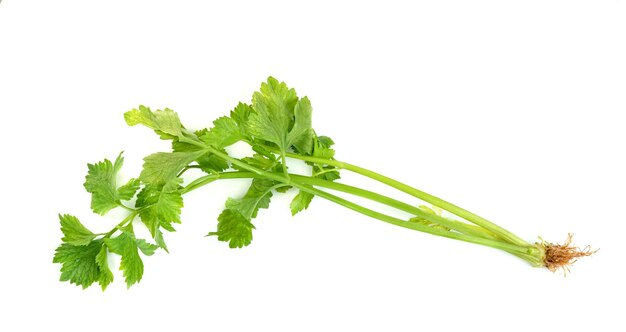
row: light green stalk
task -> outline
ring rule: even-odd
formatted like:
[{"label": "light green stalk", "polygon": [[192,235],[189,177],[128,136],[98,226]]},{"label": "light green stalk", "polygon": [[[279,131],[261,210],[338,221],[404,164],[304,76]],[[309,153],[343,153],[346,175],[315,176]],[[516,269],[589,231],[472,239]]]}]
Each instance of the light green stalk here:
[{"label": "light green stalk", "polygon": [[492,232],[512,244],[523,246],[527,246],[528,243],[509,231],[475,214],[444,200],[398,181],[364,168],[340,161],[299,155],[288,153],[286,157],[297,159],[314,163],[332,166],[354,172],[378,181],[413,196],[449,212]]}]

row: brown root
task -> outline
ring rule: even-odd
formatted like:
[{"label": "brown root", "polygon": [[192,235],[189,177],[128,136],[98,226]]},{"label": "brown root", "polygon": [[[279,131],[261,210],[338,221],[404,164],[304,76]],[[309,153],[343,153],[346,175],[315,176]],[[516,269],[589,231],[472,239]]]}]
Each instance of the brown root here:
[{"label": "brown root", "polygon": [[538,245],[544,248],[545,253],[544,260],[544,266],[554,273],[556,271],[561,268],[565,273],[569,272],[569,267],[572,265],[581,257],[589,256],[598,251],[596,250],[591,250],[590,246],[587,246],[581,249],[572,245],[572,239],[573,235],[569,233],[564,244],[555,244],[546,242],[542,240]]}]

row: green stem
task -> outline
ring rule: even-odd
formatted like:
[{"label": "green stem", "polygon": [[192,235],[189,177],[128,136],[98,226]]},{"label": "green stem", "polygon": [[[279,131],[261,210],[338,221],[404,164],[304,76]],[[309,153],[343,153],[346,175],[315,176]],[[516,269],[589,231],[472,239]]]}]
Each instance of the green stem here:
[{"label": "green stem", "polygon": [[197,140],[197,138],[190,138],[183,135],[184,136],[179,136],[178,138],[180,142],[186,143],[197,146],[203,149],[204,149],[208,146],[207,145]]},{"label": "green stem", "polygon": [[183,175],[187,170],[194,168],[202,168],[198,165],[187,165],[189,166],[185,166],[177,175],[177,177],[179,177]]},{"label": "green stem", "polygon": [[219,173],[206,175],[196,179],[190,183],[182,189],[181,194],[184,194],[203,186],[216,180],[221,179],[233,179],[252,178],[257,177],[261,178],[263,176],[250,172],[225,172]]},{"label": "green stem", "polygon": [[336,182],[329,181],[317,178],[295,175],[292,174],[292,178],[298,182],[304,184],[313,185],[335,190],[372,200],[411,214],[443,226],[453,229],[462,233],[489,239],[498,240],[497,236],[482,228],[476,226],[453,220],[449,220],[440,216],[428,213],[414,206],[394,199],[383,195],[360,188]]},{"label": "green stem", "polygon": [[137,209],[133,208],[127,206],[120,202],[118,202],[117,205],[122,208],[131,212],[135,212],[136,210]]},{"label": "green stem", "polygon": [[[235,158],[230,157],[229,155],[222,152],[210,146],[206,146],[207,150],[219,157],[241,168],[266,178],[285,183],[285,184],[289,185],[291,181],[288,177],[282,176],[275,173],[269,172],[250,165]],[[287,165],[282,165],[285,167]]]},{"label": "green stem", "polygon": [[[535,247],[511,233],[492,223],[438,198],[379,174],[356,166],[341,162],[319,158],[302,156],[289,153],[285,154],[286,156],[316,163],[323,163],[352,171],[369,177],[403,191],[439,207],[468,220],[488,230],[509,241],[509,243],[441,230],[414,222],[406,221],[391,217],[365,208],[361,206],[312,187],[308,188],[301,184],[295,183],[289,178],[270,172],[265,171],[234,158],[210,146],[205,146],[207,150],[221,158],[245,170],[252,172],[257,175],[293,186],[299,189],[317,195],[312,191],[319,191],[318,195],[352,209],[358,208],[363,213],[377,219],[408,228],[418,230],[435,235],[443,236],[460,240],[489,246],[507,251],[525,259],[535,264],[537,253]],[[469,219],[465,216],[474,216],[479,218]],[[530,255],[526,258],[521,256]]]},{"label": "green stem", "polygon": [[281,156],[283,172],[286,179],[289,180],[290,178],[287,167],[285,152],[284,150],[282,151],[281,152]]},{"label": "green stem", "polygon": [[[515,245],[503,242],[493,237],[489,238],[485,233],[465,234],[452,232],[435,228],[425,225],[392,217],[388,215],[374,211],[357,204],[324,191],[316,189],[305,183],[309,183],[345,192],[366,198],[409,212],[417,212],[414,207],[409,205],[375,193],[366,191],[362,189],[319,179],[310,178],[302,176],[291,174],[291,185],[301,190],[321,197],[363,214],[398,226],[415,230],[435,235],[483,245],[503,250],[508,252],[528,261],[533,264],[539,264],[539,259],[537,254],[532,247]],[[254,178],[263,178],[263,176],[252,172],[226,172],[215,175],[213,174],[204,176],[191,183],[183,189],[183,194],[219,179]],[[424,212],[418,209],[420,214]]]},{"label": "green stem", "polygon": [[[408,204],[374,192],[351,186],[321,179],[291,174],[291,183],[296,182],[303,184],[314,185],[343,192],[371,200],[417,216],[465,234],[496,240],[497,237],[482,228],[457,221],[445,219],[445,218],[425,212],[420,209]],[[190,183],[182,190],[182,194],[189,192],[214,181],[220,179],[253,178],[263,178],[259,175],[251,172],[225,172],[223,173],[206,175],[195,180]]]},{"label": "green stem", "polygon": [[126,217],[110,231],[109,232],[105,234],[103,238],[108,238],[112,236],[117,230],[119,230],[125,226],[130,222],[132,222],[137,215],[138,214],[138,210],[133,210],[133,212],[131,213]]},{"label": "green stem", "polygon": [[534,263],[538,260],[533,254],[533,248],[526,246],[520,246],[499,241],[482,238],[459,233],[451,232],[400,219],[383,214],[364,207],[360,205],[344,199],[321,190],[316,189],[310,186],[302,185],[298,183],[292,183],[293,186],[301,190],[326,199],[365,215],[394,225],[435,235],[483,245],[513,253],[521,257],[525,257],[529,262]]},{"label": "green stem", "polygon": [[431,204],[432,204],[469,221],[490,231],[511,243],[521,246],[527,246],[530,244],[509,231],[479,216],[453,204],[437,197],[380,174],[355,165],[343,162],[321,158],[297,155],[292,153],[286,153],[287,157],[325,165],[333,166],[354,172],[388,185]]}]

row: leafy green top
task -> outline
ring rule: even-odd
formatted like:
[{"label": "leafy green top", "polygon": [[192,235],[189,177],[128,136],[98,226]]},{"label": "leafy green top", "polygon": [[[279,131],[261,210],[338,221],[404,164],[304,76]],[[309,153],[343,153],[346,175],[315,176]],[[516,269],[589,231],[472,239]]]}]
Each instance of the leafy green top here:
[{"label": "leafy green top", "polygon": [[116,177],[122,166],[123,160],[121,152],[114,163],[106,159],[95,164],[88,164],[88,172],[84,186],[87,191],[92,194],[91,207],[95,213],[103,215],[112,209],[119,206],[122,201],[131,200],[140,186],[139,179],[132,179],[122,186],[117,188],[116,181]]},{"label": "leafy green top", "polygon": [[[161,139],[172,141],[172,151],[154,153],[144,158],[143,170],[137,179],[131,179],[122,186],[117,185],[124,158],[121,153],[113,162],[106,160],[88,166],[88,172],[84,186],[91,195],[91,209],[102,216],[114,208],[129,209],[129,216],[107,233],[93,233],[75,217],[67,214],[59,215],[64,242],[57,248],[53,262],[62,264],[61,279],[85,288],[98,281],[103,290],[113,281],[114,276],[109,266],[108,255],[112,253],[122,256],[120,266],[128,288],[141,280],[144,268],[141,255],[151,256],[158,248],[168,250],[163,237],[163,231],[174,232],[172,224],[181,222],[180,216],[183,205],[182,195],[203,181],[210,181],[236,172],[223,172],[230,169],[255,172],[259,178],[253,179],[247,192],[241,198],[229,198],[218,218],[217,229],[208,234],[228,243],[231,248],[239,248],[251,244],[254,227],[251,221],[259,215],[259,210],[268,208],[274,192],[284,192],[291,188],[285,154],[291,153],[328,159],[334,158],[333,142],[330,138],[316,135],[312,127],[312,108],[308,97],[298,98],[295,90],[270,76],[253,95],[251,104],[239,103],[228,115],[215,120],[211,128],[193,132],[186,129],[175,112],[169,109],[152,111],[149,107],[141,106],[125,113],[124,118],[129,126],[142,125],[155,131]],[[255,150],[254,156],[237,159],[227,155],[225,148],[239,141],[247,143]],[[299,191],[289,206],[293,215],[308,208],[314,196],[311,192]],[[338,170],[321,164],[309,163],[312,167],[312,177],[333,181],[339,178]],[[154,244],[135,237],[133,221],[138,217],[150,233]],[[208,174],[184,186],[183,173],[194,167]]]}]

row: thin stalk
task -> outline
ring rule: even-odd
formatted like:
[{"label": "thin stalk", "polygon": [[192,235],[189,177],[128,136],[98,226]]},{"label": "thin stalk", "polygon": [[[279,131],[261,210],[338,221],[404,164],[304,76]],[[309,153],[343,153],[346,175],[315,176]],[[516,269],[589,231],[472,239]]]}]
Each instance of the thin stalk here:
[{"label": "thin stalk", "polygon": [[189,166],[185,166],[177,175],[177,177],[179,177],[183,175],[187,170],[194,168],[202,168],[198,165],[187,165]]},{"label": "thin stalk", "polygon": [[447,231],[400,219],[383,214],[372,210],[324,191],[316,189],[310,186],[302,185],[298,183],[291,184],[301,190],[326,199],[365,215],[388,223],[402,227],[419,231],[430,234],[483,245],[513,253],[527,260],[532,263],[536,263],[539,259],[533,255],[533,250],[528,245],[520,246],[503,242],[496,240],[491,240],[469,235]]},{"label": "thin stalk", "polygon": [[490,231],[511,243],[521,246],[529,246],[528,242],[525,241],[509,231],[475,214],[453,204],[437,197],[380,174],[355,165],[343,162],[321,158],[297,155],[292,153],[286,153],[287,157],[336,167],[357,173],[383,183],[445,210]]},{"label": "thin stalk", "polygon": [[207,145],[197,140],[197,138],[195,139],[189,138],[183,135],[178,138],[180,142],[191,144],[197,146],[201,148],[206,149]]},{"label": "thin stalk", "polygon": [[133,212],[137,210],[134,208],[129,207],[120,202],[118,202],[117,205],[122,208],[128,211]]},{"label": "thin stalk", "polygon": [[292,178],[298,182],[304,184],[313,185],[335,190],[365,198],[384,204],[402,211],[410,213],[416,216],[449,228],[453,229],[462,233],[489,239],[498,239],[498,237],[483,228],[457,221],[451,220],[425,212],[414,206],[394,199],[383,195],[360,188],[340,183],[325,180],[317,178],[297,175],[292,174]]},{"label": "thin stalk", "polygon": [[[507,240],[512,243],[504,243],[499,241],[480,238],[458,233],[449,232],[440,230],[417,223],[403,220],[384,215],[397,221],[401,221],[403,225],[409,224],[413,227],[407,227],[436,235],[463,240],[463,236],[468,238],[464,241],[486,245],[507,251],[513,250],[521,254],[530,254],[535,247],[506,230],[459,207],[433,196],[401,183],[397,181],[374,172],[349,164],[332,160],[312,157],[307,157],[289,153],[284,154],[289,157],[294,156],[299,159],[316,163],[323,163],[352,171],[364,175],[410,194],[418,198],[423,197],[422,199],[430,203],[468,220],[486,229]],[[278,175],[274,173],[265,171],[234,158],[210,146],[205,146],[208,151],[227,161],[244,169],[266,178],[275,180],[295,187],[307,192],[319,190],[313,188],[305,190],[305,186],[295,183],[289,178]],[[349,204],[356,204],[337,197],[321,190],[319,196],[328,199],[331,197],[336,197],[335,203],[345,202]],[[355,205],[361,208],[370,211],[376,215],[382,215],[380,213]],[[467,219],[467,215],[474,216],[479,219]],[[389,219],[385,220],[375,217],[377,219],[392,223],[393,220]],[[503,249],[509,246],[511,246],[507,249]]]},{"label": "thin stalk", "polygon": [[[449,220],[439,216],[427,213],[416,207],[383,195],[356,187],[321,179],[291,174],[291,183],[296,182],[301,184],[314,185],[343,192],[371,200],[420,217],[437,224],[444,226],[462,233],[488,239],[497,240],[496,236],[479,227],[452,220]],[[251,172],[222,172],[224,173],[206,175],[195,180],[189,184],[182,190],[182,194],[189,192],[214,181],[220,179],[251,178],[263,178],[259,175]]]},{"label": "thin stalk", "polygon": [[[533,264],[539,264],[538,252],[537,254],[532,247],[525,246],[519,246],[503,242],[497,239],[459,233],[438,229],[421,224],[393,217],[364,207],[360,205],[313,187],[304,183],[312,179],[302,176],[291,174],[291,180],[290,185],[301,190],[321,197],[365,215],[376,219],[402,227],[419,231],[439,236],[451,238],[467,242],[475,243],[506,251],[523,259]],[[408,206],[412,210],[416,208],[409,206],[409,205],[375,193],[365,194],[367,191],[357,188],[339,184],[339,186],[329,185],[334,182],[319,179],[314,179],[310,182],[320,186],[326,185],[334,188],[328,188],[344,191],[359,196],[380,202],[384,204],[391,204],[396,205],[398,209],[402,210]],[[185,187],[182,193],[186,193],[219,179],[254,178],[263,178],[263,176],[253,172],[238,172],[227,172],[207,175],[197,179]],[[349,192],[348,189],[357,189]],[[250,169],[255,167],[247,165]]]},{"label": "thin stalk", "polygon": [[[235,158],[230,157],[229,155],[222,152],[210,146],[206,146],[207,150],[219,157],[241,168],[259,175],[266,178],[285,183],[286,184],[290,184],[290,179],[286,177],[270,172],[266,171],[250,165]],[[287,165],[283,165],[285,169]]]},{"label": "thin stalk", "polygon": [[121,229],[124,226],[130,222],[132,222],[137,215],[139,211],[135,210],[126,217],[110,231],[109,232],[105,234],[103,238],[108,238],[112,236],[116,231]]},{"label": "thin stalk", "polygon": [[285,152],[286,153],[283,149],[280,154],[281,156],[282,165],[284,176],[289,180],[290,178],[287,167]]},{"label": "thin stalk", "polygon": [[260,175],[250,172],[223,172],[221,173],[211,174],[200,177],[193,181],[187,185],[182,189],[181,194],[187,193],[214,181],[220,179],[237,179],[248,178],[261,177]]}]

